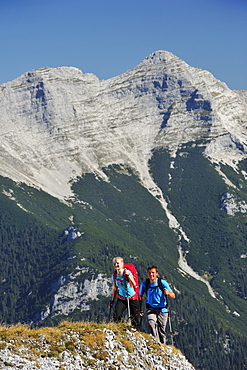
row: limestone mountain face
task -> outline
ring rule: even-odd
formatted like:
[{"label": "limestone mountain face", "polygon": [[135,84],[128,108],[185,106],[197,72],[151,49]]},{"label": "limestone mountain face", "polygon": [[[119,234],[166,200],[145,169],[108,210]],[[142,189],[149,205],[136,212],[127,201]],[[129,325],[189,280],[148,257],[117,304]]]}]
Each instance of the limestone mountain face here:
[{"label": "limestone mountain face", "polygon": [[16,181],[22,181],[40,188],[57,197],[61,198],[71,195],[69,180],[88,172],[92,172],[106,179],[102,168],[111,164],[127,164],[137,172],[144,186],[151,190],[155,187],[149,173],[148,162],[154,148],[167,147],[175,156],[180,144],[201,139],[206,140],[205,154],[213,161],[218,163],[222,161],[234,166],[241,158],[246,157],[246,92],[232,91],[222,82],[214,78],[212,74],[206,71],[191,67],[171,53],[164,51],[158,51],[151,54],[136,67],[117,77],[102,82],[92,74],[86,74],[73,67],[45,68],[28,72],[11,82],[0,85],[0,125],[1,135],[0,174]]},{"label": "limestone mountain face", "polygon": [[[246,126],[247,108],[247,91],[231,91],[225,83],[218,80],[209,72],[191,67],[172,53],[164,51],[158,51],[151,54],[136,67],[116,77],[101,81],[93,74],[85,73],[74,67],[45,68],[28,72],[13,81],[0,86],[0,126],[1,134],[0,175],[36,187],[60,199],[70,199],[74,196],[71,186],[77,178],[87,173],[91,173],[107,182],[109,178],[104,169],[113,164],[127,166],[136,173],[142,185],[159,201],[166,212],[170,227],[177,230],[184,239],[190,240],[170,210],[161,188],[150,172],[150,161],[154,152],[162,147],[169,151],[171,160],[170,164],[171,170],[173,166],[172,157],[188,155],[180,150],[185,143],[202,143],[204,156],[214,163],[219,174],[227,184],[234,187],[230,180],[221,170],[221,165],[227,164],[236,170],[238,162],[246,158],[247,130]],[[245,212],[246,204],[244,200],[235,198],[231,193],[231,201],[222,194],[222,207],[230,216],[238,212]],[[191,275],[195,276],[183,260],[181,255],[179,265]],[[14,198],[8,190],[5,195]],[[247,176],[246,172],[242,169],[242,175]],[[56,299],[51,308],[54,310]],[[67,291],[61,294],[66,297]],[[73,305],[77,306],[76,299]]]},{"label": "limestone mountain face", "polygon": [[233,91],[207,71],[191,67],[170,52],[158,51],[150,55],[134,68],[117,77],[101,81],[95,76],[71,67],[45,68],[28,72],[13,81],[0,86],[0,120],[1,140],[0,163],[0,248],[2,259],[0,270],[0,320],[9,324],[19,322],[54,325],[61,319],[103,321],[109,316],[108,304],[111,294],[112,258],[119,254],[137,265],[140,279],[146,279],[146,268],[151,262],[160,266],[160,273],[168,280],[177,296],[171,305],[175,344],[191,362],[209,370],[226,367],[231,363],[238,370],[246,363],[244,356],[246,345],[246,298],[247,292],[246,257],[247,166],[246,162],[247,106],[247,91]]}]

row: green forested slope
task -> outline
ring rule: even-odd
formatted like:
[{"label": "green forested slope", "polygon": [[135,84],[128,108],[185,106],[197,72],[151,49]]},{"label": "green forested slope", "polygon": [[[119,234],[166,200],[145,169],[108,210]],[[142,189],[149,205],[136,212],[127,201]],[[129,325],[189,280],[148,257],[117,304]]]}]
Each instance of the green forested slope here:
[{"label": "green forested slope", "polygon": [[[182,149],[170,169],[170,156],[164,151],[154,152],[150,167],[155,180],[161,188],[172,212],[176,217],[189,238],[191,243],[181,241],[189,265],[202,276],[207,276],[216,292],[217,299],[211,297],[205,284],[179,272],[178,265],[178,235],[168,227],[167,217],[159,202],[142,186],[130,169],[113,166],[104,170],[108,176],[109,183],[98,179],[92,174],[87,174],[73,184],[74,198],[66,205],[46,194],[23,185],[19,186],[6,179],[1,179],[0,205],[1,209],[0,222],[2,263],[0,268],[1,288],[0,315],[2,322],[11,323],[32,319],[49,304],[53,291],[49,288],[59,277],[70,273],[78,266],[87,266],[94,275],[96,270],[110,277],[112,270],[112,258],[117,255],[122,255],[127,260],[135,263],[138,268],[141,280],[146,278],[146,269],[149,264],[157,264],[163,277],[167,279],[177,294],[176,300],[171,302],[171,316],[175,343],[198,369],[240,369],[245,364],[246,328],[246,260],[240,257],[246,250],[246,222],[244,214],[237,214],[233,217],[226,214],[221,208],[221,195],[229,190],[214,168],[203,156],[197,147],[188,146]],[[91,301],[91,310],[82,312],[76,310],[70,315],[73,320],[87,319],[99,320],[108,319],[107,297],[100,297],[98,301]],[[74,224],[83,235],[74,241],[66,242],[62,232],[72,224],[72,218]],[[53,325],[65,318],[53,316],[44,321],[46,325]],[[244,187],[246,182],[241,178],[242,187],[239,191],[239,196],[245,196]],[[232,181],[237,182],[237,176],[231,172]],[[85,275],[79,275],[76,281],[83,281]],[[239,316],[234,315],[234,311],[238,312]]]}]

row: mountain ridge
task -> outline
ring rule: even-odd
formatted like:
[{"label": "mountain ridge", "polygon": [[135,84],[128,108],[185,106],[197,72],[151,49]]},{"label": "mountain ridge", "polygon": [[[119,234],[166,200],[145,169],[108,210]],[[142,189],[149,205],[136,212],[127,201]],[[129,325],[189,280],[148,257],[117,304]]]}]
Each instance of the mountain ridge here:
[{"label": "mountain ridge", "polygon": [[[148,161],[154,148],[165,146],[175,154],[179,146],[193,136],[198,138],[204,135],[212,138],[206,149],[206,155],[213,161],[236,161],[245,154],[246,133],[238,129],[238,119],[247,112],[241,107],[242,103],[224,83],[218,81],[208,72],[191,67],[169,52],[159,51],[151,54],[135,68],[111,79],[101,81],[91,74],[83,74],[79,69],[72,67],[46,68],[29,72],[9,83],[1,85],[1,130],[5,133],[2,144],[1,174],[17,180],[21,175],[22,181],[30,183],[56,196],[53,192],[57,187],[57,197],[71,196],[68,181],[85,172],[93,172],[105,178],[101,168],[110,164],[124,163],[133,167],[138,173],[145,187],[151,188],[148,168]],[[216,92],[223,101],[222,94],[227,98],[229,110],[236,103],[238,112],[232,129],[231,119],[219,129],[219,123],[227,116],[218,103],[216,117],[211,103],[200,94],[185,77],[191,77],[193,71],[193,84],[203,89],[203,95],[209,96],[209,85],[211,90],[217,87]],[[6,108],[6,98],[13,108],[15,100],[19,101],[16,113]],[[233,145],[245,148],[239,153],[230,149]],[[21,170],[17,175],[13,167],[13,160]],[[13,152],[13,139],[17,137],[16,148]],[[108,145],[114,144],[109,158]],[[185,127],[181,132],[181,123]]]},{"label": "mountain ridge", "polygon": [[[169,220],[170,227],[178,231],[186,239],[190,241],[169,208],[161,190],[153,180],[149,170],[149,161],[152,155],[152,151],[161,147],[167,147],[172,156],[176,156],[179,146],[194,136],[195,140],[204,136],[205,142],[205,155],[218,165],[218,171],[225,181],[230,182],[220,170],[220,162],[229,164],[235,168],[238,160],[246,156],[245,143],[246,129],[243,136],[235,131],[239,124],[234,124],[234,136],[231,124],[232,118],[225,123],[220,117],[223,113],[207,98],[213,94],[209,91],[215,89],[220,96],[220,104],[223,105],[222,90],[227,97],[233,96],[233,103],[237,99],[224,82],[217,81],[210,72],[192,67],[171,53],[159,50],[149,55],[136,67],[120,75],[107,80],[100,80],[90,72],[85,74],[77,68],[71,67],[45,68],[28,72],[10,83],[3,84],[2,91],[5,95],[5,85],[25,96],[19,97],[20,107],[24,120],[16,142],[13,141],[15,125],[12,132],[6,136],[12,141],[3,140],[2,147],[6,154],[1,162],[1,174],[37,187],[62,200],[72,197],[71,185],[76,177],[88,172],[92,172],[108,181],[107,177],[102,168],[113,164],[128,165],[136,171],[141,182],[161,204]],[[195,277],[185,262],[180,255],[180,263]],[[17,147],[19,142],[24,142],[24,147],[13,150],[13,144]],[[184,123],[183,118],[187,123],[182,131],[180,125]],[[56,105],[56,92],[61,95]],[[133,104],[132,94],[138,102]],[[112,103],[115,109],[108,109]],[[14,173],[11,169],[15,161]],[[10,167],[4,170],[9,161]],[[171,99],[172,104],[164,102]],[[176,112],[172,115],[175,104]],[[107,149],[112,144],[111,152]],[[64,109],[60,113],[61,104]],[[209,286],[210,294],[214,295]],[[5,123],[2,118],[2,128]],[[198,91],[203,90],[203,95]]]}]

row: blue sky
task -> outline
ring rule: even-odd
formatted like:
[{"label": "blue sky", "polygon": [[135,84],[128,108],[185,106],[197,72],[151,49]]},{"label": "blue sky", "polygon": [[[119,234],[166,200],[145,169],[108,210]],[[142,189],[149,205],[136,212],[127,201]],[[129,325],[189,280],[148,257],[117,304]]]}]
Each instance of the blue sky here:
[{"label": "blue sky", "polygon": [[0,0],[0,84],[11,80],[32,69],[47,67],[71,66],[79,68],[84,72],[91,72],[101,79],[106,79],[120,74],[136,66],[148,55],[157,50],[168,50],[192,66],[208,70],[217,78],[225,82],[232,89],[247,89],[247,0],[106,0]]}]

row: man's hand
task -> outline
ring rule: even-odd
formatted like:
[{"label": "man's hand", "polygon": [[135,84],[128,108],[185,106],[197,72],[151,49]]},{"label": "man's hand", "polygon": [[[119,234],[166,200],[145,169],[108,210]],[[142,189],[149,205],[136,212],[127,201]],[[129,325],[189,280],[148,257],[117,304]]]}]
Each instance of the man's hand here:
[{"label": "man's hand", "polygon": [[172,299],[175,299],[175,295],[173,291],[169,291],[165,288],[164,287],[163,291],[166,296]]},{"label": "man's hand", "polygon": [[163,291],[166,296],[169,296],[169,291],[165,288],[164,287]]}]

